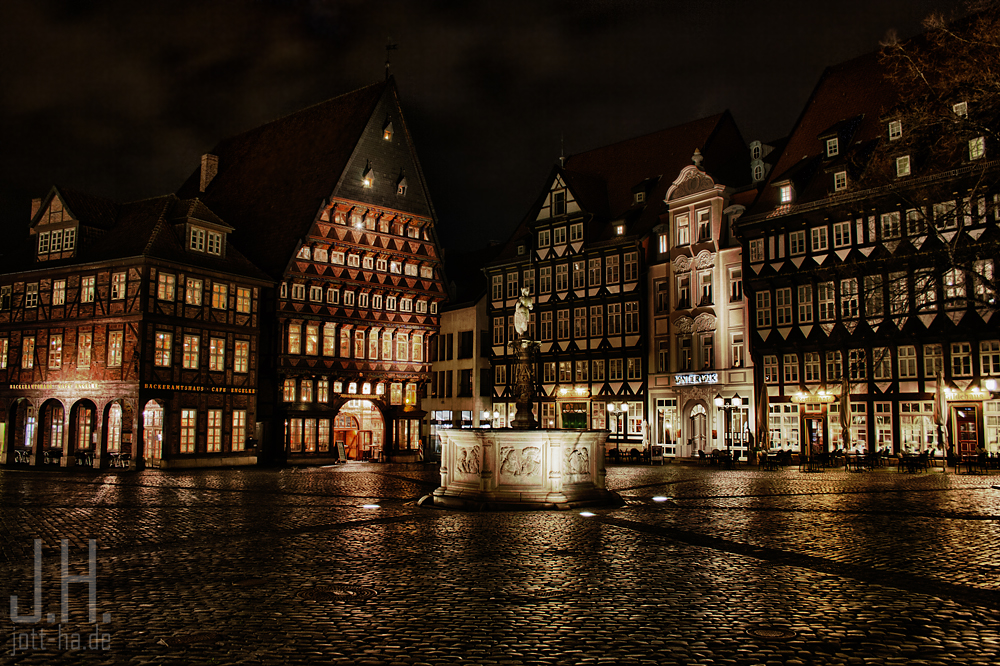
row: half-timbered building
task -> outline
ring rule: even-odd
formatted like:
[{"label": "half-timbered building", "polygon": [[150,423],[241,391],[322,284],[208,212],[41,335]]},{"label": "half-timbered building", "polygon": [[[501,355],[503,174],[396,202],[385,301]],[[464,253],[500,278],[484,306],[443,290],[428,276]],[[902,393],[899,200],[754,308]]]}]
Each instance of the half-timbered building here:
[{"label": "half-timbered building", "polygon": [[421,400],[431,370],[427,350],[439,328],[438,307],[445,298],[435,226],[435,215],[392,77],[381,82],[313,106],[218,143],[179,191],[180,197],[199,197],[239,230],[240,248],[279,285],[268,307],[274,309],[260,363],[268,369],[262,380],[262,425],[265,437],[285,459],[314,462],[346,459],[405,460],[418,458],[422,418]]},{"label": "half-timbered building", "polygon": [[182,200],[170,195],[122,205],[54,187],[44,199],[35,199],[23,238],[11,243],[5,251],[5,272],[0,275],[0,402],[4,415],[1,458],[4,463],[139,467],[146,465],[163,467],[247,464],[256,461],[255,430],[261,294],[271,281],[230,244],[232,228],[196,199]]}]

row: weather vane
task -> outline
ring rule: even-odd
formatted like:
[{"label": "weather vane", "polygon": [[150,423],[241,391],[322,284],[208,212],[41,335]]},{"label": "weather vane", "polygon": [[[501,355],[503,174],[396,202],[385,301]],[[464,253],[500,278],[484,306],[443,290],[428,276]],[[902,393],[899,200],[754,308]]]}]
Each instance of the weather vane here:
[{"label": "weather vane", "polygon": [[397,44],[393,43],[390,36],[387,41],[386,49],[385,72],[386,79],[390,78],[389,77],[390,67],[390,52],[398,48]]}]

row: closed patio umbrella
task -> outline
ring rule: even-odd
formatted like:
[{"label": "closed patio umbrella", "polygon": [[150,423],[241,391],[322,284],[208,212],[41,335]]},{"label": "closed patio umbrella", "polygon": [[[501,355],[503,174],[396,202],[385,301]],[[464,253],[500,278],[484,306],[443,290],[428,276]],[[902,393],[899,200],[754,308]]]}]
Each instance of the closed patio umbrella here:
[{"label": "closed patio umbrella", "polygon": [[947,462],[947,445],[944,436],[947,419],[947,401],[945,391],[945,385],[943,373],[943,369],[939,369],[936,378],[937,384],[934,405],[933,419],[938,428],[938,436],[939,444],[945,453],[945,459]]},{"label": "closed patio umbrella", "polygon": [[839,411],[839,419],[842,430],[842,441],[845,452],[849,450],[851,443],[851,417],[850,394],[850,386],[848,378],[844,377],[842,384]]},{"label": "closed patio umbrella", "polygon": [[769,400],[766,386],[763,380],[763,371],[755,368],[755,373],[758,378],[756,389],[757,402],[756,421],[756,439],[758,447],[766,451],[770,449],[769,416]]}]

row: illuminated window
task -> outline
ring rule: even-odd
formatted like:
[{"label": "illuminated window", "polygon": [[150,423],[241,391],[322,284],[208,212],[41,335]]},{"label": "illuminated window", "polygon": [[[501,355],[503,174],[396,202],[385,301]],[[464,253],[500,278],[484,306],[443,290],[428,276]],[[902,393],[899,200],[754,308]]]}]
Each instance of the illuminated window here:
[{"label": "illuminated window", "polygon": [[968,113],[967,102],[963,101],[953,105],[953,111],[956,116],[962,117],[966,117]]},{"label": "illuminated window", "polygon": [[750,255],[750,260],[752,263],[756,263],[764,261],[764,239],[753,239],[749,241]]},{"label": "illuminated window", "polygon": [[302,379],[300,383],[300,402],[309,403],[313,402],[313,381],[310,379]]},{"label": "illuminated window", "polygon": [[793,189],[790,184],[780,185],[779,192],[779,199],[781,203],[791,203],[793,196]]},{"label": "illuminated window", "polygon": [[222,431],[222,418],[223,414],[222,410],[210,409],[208,412],[207,446],[207,452],[216,452],[221,451]]},{"label": "illuminated window", "polygon": [[318,402],[323,403],[327,403],[329,400],[329,380],[325,377],[317,380],[316,387],[317,393],[316,397]]},{"label": "illuminated window", "polygon": [[197,410],[193,409],[182,409],[181,414],[180,453],[193,453],[195,450],[195,445],[197,429]]},{"label": "illuminated window", "polygon": [[839,143],[838,138],[834,137],[826,140],[826,153],[827,157],[833,157],[839,155]]},{"label": "illuminated window", "polygon": [[317,355],[319,352],[319,324],[307,324],[305,328],[305,353],[308,355]]},{"label": "illuminated window", "polygon": [[301,354],[301,324],[295,323],[290,323],[288,326],[288,335],[287,354]]},{"label": "illuminated window", "polygon": [[35,340],[35,336],[28,336],[23,338],[22,343],[21,368],[26,369],[30,369],[34,367],[34,360]]},{"label": "illuminated window", "polygon": [[202,305],[203,280],[192,278],[187,278],[186,282],[185,297],[185,302],[190,305],[194,305],[198,306]]},{"label": "illuminated window", "polygon": [[228,285],[216,282],[212,286],[212,302],[211,307],[217,309],[226,309],[228,306]]},{"label": "illuminated window", "polygon": [[[236,310],[240,313],[250,313],[251,311],[252,293],[250,288],[238,287],[237,292]],[[321,294],[318,300],[322,300]]]},{"label": "illuminated window", "polygon": [[248,369],[249,349],[250,345],[249,341],[245,340],[236,340],[234,347],[234,372],[245,373]]},{"label": "illuminated window", "polygon": [[324,356],[335,356],[337,352],[337,340],[336,325],[328,322],[323,325],[323,339],[322,344]]},{"label": "illuminated window", "polygon": [[888,136],[890,140],[896,140],[902,137],[902,126],[901,121],[891,121],[888,125]]},{"label": "illuminated window", "polygon": [[159,300],[171,301],[175,300],[176,276],[169,274],[159,273],[158,278],[157,296]]},{"label": "illuminated window", "polygon": [[295,378],[285,378],[283,382],[283,401],[288,402],[295,402]]},{"label": "illuminated window", "polygon": [[212,371],[223,371],[225,363],[225,338],[213,338],[210,338],[210,346],[209,369]]},{"label": "illuminated window", "polygon": [[198,369],[200,358],[200,336],[185,334],[183,338],[183,350],[182,367],[185,369]]},{"label": "illuminated window", "polygon": [[688,214],[683,214],[675,216],[674,221],[675,227],[676,245],[680,246],[690,244],[690,219]]},{"label": "illuminated window", "polygon": [[123,338],[123,330],[109,331],[108,336],[108,352],[107,367],[120,367],[122,362]]},{"label": "illuminated window", "polygon": [[[84,332],[80,331],[77,337],[77,368],[89,368],[92,356],[92,332]],[[3,340],[3,363],[0,367],[6,367],[6,340]]]},{"label": "illuminated window", "polygon": [[49,369],[61,369],[62,359],[63,336],[59,334],[57,335],[50,335],[49,340],[48,365]]},{"label": "illuminated window", "polygon": [[232,430],[231,451],[241,451],[245,449],[246,435],[246,410],[233,410],[232,419]]},{"label": "illuminated window", "polygon": [[52,299],[52,306],[65,305],[66,285],[66,280],[53,280]]},{"label": "illuminated window", "polygon": [[373,169],[369,161],[362,175],[362,185],[366,188],[372,188],[374,183],[374,177],[375,177]]},{"label": "illuminated window", "polygon": [[172,332],[156,331],[154,341],[154,365],[162,367],[170,367],[172,360]]},{"label": "illuminated window", "polygon": [[112,274],[111,287],[111,300],[120,300],[125,298],[126,292],[126,272],[121,272]]}]

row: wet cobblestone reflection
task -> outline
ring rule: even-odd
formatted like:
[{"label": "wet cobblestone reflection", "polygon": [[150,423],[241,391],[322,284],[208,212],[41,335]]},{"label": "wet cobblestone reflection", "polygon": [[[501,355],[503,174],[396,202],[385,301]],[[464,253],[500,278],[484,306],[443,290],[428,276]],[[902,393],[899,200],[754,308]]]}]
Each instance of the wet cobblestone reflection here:
[{"label": "wet cobblestone reflection", "polygon": [[[109,474],[0,470],[0,603],[17,594],[19,615],[32,614],[35,538],[43,540],[42,621],[15,625],[4,611],[0,663],[73,663],[589,664],[997,663],[1000,659],[1000,492],[996,478],[941,474],[762,472],[752,468],[731,471],[681,466],[609,468],[608,484],[629,502],[619,509],[596,509],[590,518],[575,512],[458,513],[416,507],[414,501],[437,486],[437,471],[355,464],[336,468]],[[58,646],[58,633],[88,631],[85,582],[70,584],[69,623],[44,621],[59,609],[61,539],[69,541],[71,574],[86,574],[88,538],[97,540],[97,604],[110,642],[107,651]],[[36,641],[43,628],[49,643]]]}]

